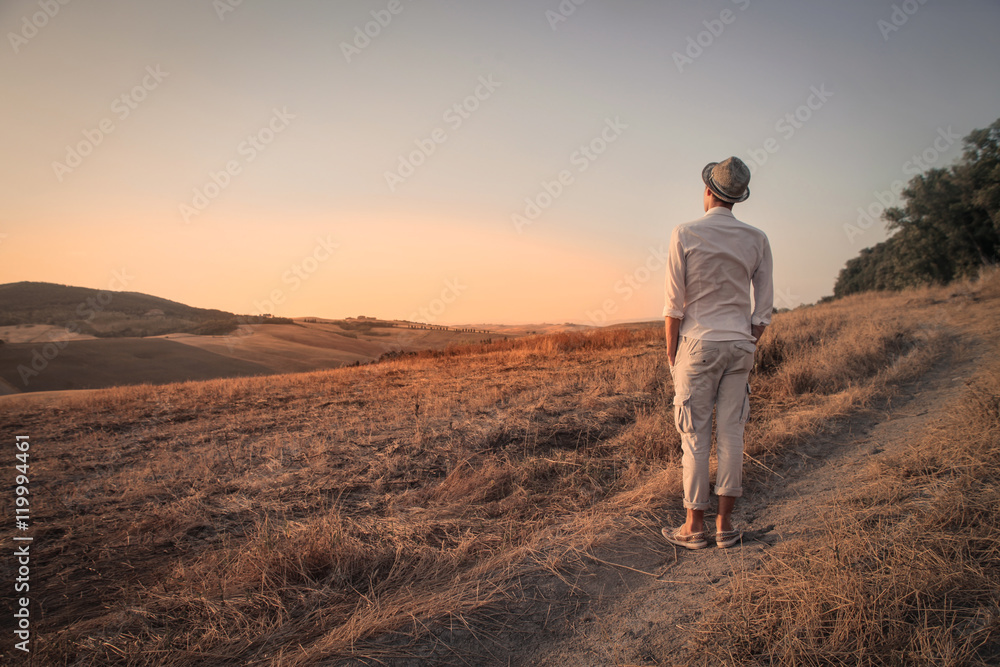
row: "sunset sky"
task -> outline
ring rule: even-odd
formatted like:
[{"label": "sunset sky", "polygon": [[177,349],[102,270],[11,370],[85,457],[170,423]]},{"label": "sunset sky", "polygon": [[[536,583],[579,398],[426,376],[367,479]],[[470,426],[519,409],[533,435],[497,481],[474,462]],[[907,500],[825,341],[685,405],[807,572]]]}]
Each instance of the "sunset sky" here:
[{"label": "sunset sky", "polygon": [[663,251],[674,225],[702,216],[701,168],[735,154],[754,166],[750,201],[735,207],[736,216],[768,233],[775,257],[776,305],[790,307],[828,295],[843,262],[885,237],[882,222],[858,224],[859,211],[899,201],[890,190],[925,166],[943,167],[961,154],[961,137],[1000,118],[1000,4],[992,0],[823,1],[483,0],[104,0],[8,0],[0,4],[3,159],[0,168],[0,283],[33,280],[100,288],[116,285],[201,307],[292,316],[409,318],[444,323],[601,322],[659,318],[663,305]]}]

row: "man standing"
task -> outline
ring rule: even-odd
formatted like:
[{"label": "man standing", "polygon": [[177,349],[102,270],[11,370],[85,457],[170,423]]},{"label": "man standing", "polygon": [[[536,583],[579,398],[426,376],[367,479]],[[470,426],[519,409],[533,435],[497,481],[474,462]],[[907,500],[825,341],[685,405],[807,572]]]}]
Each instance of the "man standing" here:
[{"label": "man standing", "polygon": [[718,547],[730,547],[741,540],[742,534],[732,526],[731,513],[742,490],[743,434],[749,411],[749,373],[754,363],[755,344],[769,323],[773,304],[772,255],[765,233],[736,219],[731,208],[749,197],[750,170],[739,158],[731,157],[721,162],[708,164],[703,171],[705,217],[676,227],[671,235],[666,278],[666,304],[664,310],[668,358],[675,391],[673,416],[682,441],[683,489],[687,520],[680,528],[662,528],[667,542],[693,550],[708,546],[703,513],[709,506],[709,459],[712,431],[712,414],[715,407],[718,463],[715,490],[718,499],[715,538]]}]

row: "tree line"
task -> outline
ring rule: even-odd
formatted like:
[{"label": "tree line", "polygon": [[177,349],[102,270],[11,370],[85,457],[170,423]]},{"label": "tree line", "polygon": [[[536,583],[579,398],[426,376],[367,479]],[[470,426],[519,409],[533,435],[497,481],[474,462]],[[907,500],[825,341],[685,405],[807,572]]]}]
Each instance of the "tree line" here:
[{"label": "tree line", "polygon": [[927,284],[941,284],[976,275],[982,266],[996,264],[1000,256],[1000,118],[987,128],[975,130],[963,139],[964,153],[951,167],[930,169],[912,178],[901,193],[902,205],[887,209],[883,214],[890,236],[884,241],[861,251],[859,256],[849,260],[839,274],[834,287],[834,298],[871,290],[895,290]]}]

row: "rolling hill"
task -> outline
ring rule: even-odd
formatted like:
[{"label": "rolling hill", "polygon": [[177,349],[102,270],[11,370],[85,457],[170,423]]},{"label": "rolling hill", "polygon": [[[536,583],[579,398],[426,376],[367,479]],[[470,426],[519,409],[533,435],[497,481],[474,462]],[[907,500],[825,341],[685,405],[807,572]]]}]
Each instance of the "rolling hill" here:
[{"label": "rolling hill", "polygon": [[[66,328],[72,332],[100,337],[145,336],[179,332],[198,333],[200,329],[214,323],[218,333],[234,330],[239,322],[235,314],[219,310],[198,308],[162,298],[134,292],[116,292],[42,282],[24,282],[0,284],[0,327],[45,324]],[[225,331],[217,330],[220,323],[224,325]]]},{"label": "rolling hill", "polygon": [[[116,292],[38,282],[19,282],[0,286],[0,395],[98,388],[149,383],[153,384],[313,371],[374,362],[386,356],[524,336],[533,327],[510,327],[498,332],[481,326],[452,327],[364,317],[335,320],[314,318],[289,319],[242,316],[220,310],[198,308],[137,292]],[[551,332],[553,325],[540,325],[539,329]]]}]

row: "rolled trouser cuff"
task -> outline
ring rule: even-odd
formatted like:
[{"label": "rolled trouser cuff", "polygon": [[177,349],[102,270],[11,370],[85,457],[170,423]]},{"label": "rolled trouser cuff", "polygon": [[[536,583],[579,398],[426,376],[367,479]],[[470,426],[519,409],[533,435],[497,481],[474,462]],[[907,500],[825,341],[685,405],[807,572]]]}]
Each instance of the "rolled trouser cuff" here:
[{"label": "rolled trouser cuff", "polygon": [[711,504],[707,502],[702,503],[696,502],[691,502],[684,499],[683,505],[686,509],[701,510],[707,510]]},{"label": "rolled trouser cuff", "polygon": [[735,487],[731,488],[715,486],[715,496],[740,497],[743,495],[743,491],[742,487]]}]

